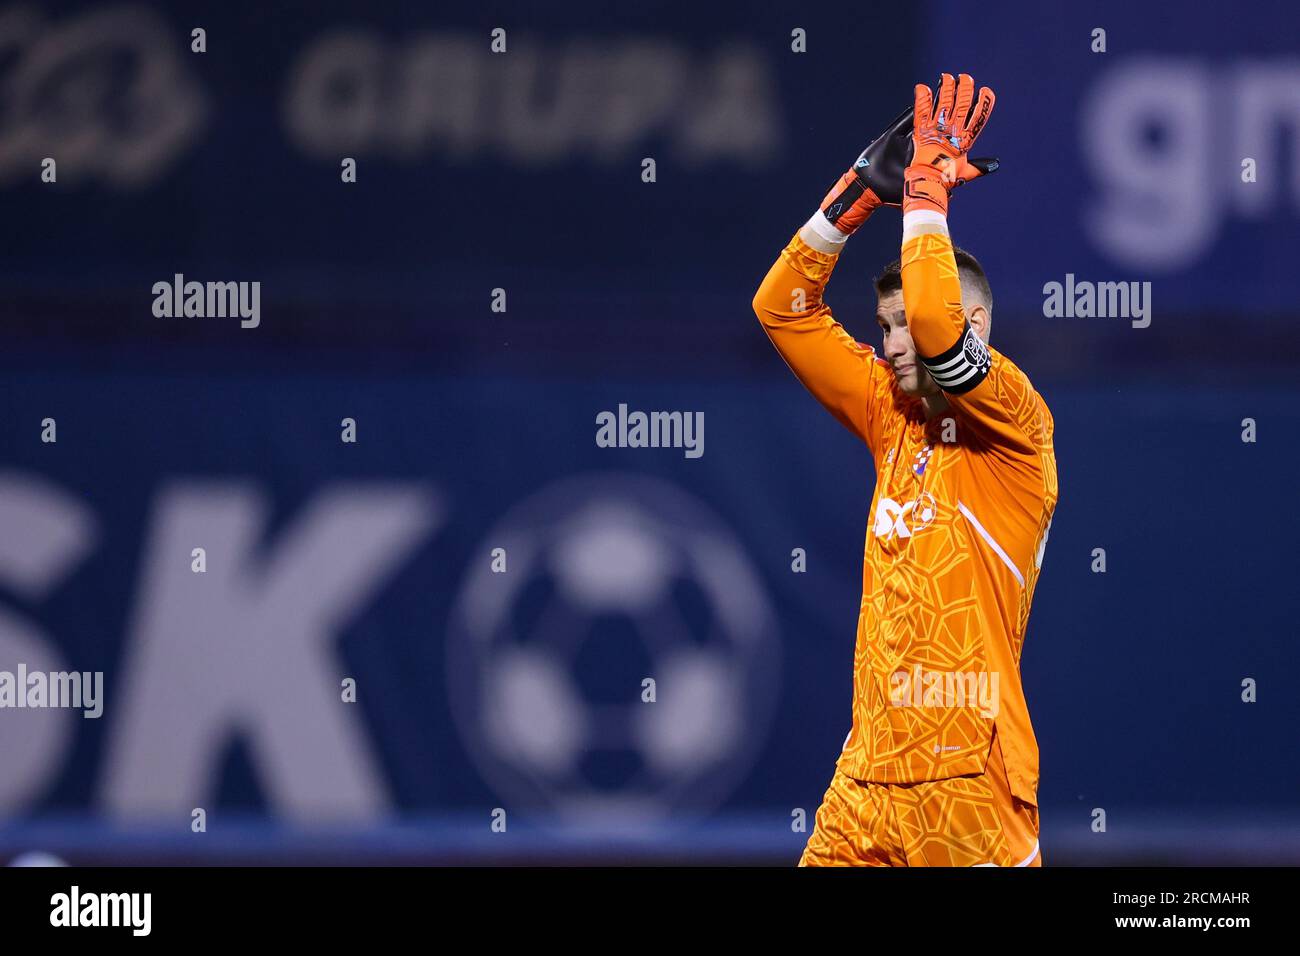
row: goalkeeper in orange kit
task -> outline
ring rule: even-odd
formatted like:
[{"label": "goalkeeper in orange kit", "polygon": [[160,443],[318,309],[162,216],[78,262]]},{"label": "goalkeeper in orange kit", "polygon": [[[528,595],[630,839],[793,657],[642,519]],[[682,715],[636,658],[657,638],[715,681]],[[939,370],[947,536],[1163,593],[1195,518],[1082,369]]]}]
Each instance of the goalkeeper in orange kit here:
[{"label": "goalkeeper in orange kit", "polygon": [[[852,723],[800,865],[1041,866],[1037,811],[1038,751],[1020,679],[1019,664],[1031,602],[1057,497],[1052,415],[1024,372],[989,345],[993,296],[978,260],[953,246],[946,221],[951,189],[997,168],[997,161],[967,157],[995,106],[993,91],[944,73],[936,93],[917,85],[912,109],[866,149],[778,257],[754,298],[754,308],[772,343],[811,394],[869,447],[877,476],[865,546],[862,599],[855,648]],[[876,318],[884,339],[881,352],[857,342],[834,319],[822,293],[846,240],[879,206],[902,204],[902,256],[876,279]]]}]

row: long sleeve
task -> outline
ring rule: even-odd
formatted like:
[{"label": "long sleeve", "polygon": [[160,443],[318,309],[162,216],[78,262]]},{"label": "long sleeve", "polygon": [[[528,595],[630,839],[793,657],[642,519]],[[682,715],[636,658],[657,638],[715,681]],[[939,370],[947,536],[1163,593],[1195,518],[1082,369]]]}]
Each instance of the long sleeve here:
[{"label": "long sleeve", "polygon": [[753,307],[768,336],[798,379],[827,410],[875,451],[880,428],[879,406],[887,390],[887,376],[893,377],[886,364],[878,360],[873,349],[854,340],[835,319],[823,299],[823,291],[839,256],[817,251],[796,235],[777,258],[753,299]]},{"label": "long sleeve", "polygon": [[966,324],[962,303],[961,286],[951,241],[945,229],[919,233],[906,237],[902,248],[901,261],[904,304],[909,330],[919,355],[925,358],[941,355],[950,350],[960,337]]},{"label": "long sleeve", "polygon": [[1024,372],[981,340],[968,325],[963,308],[960,280],[952,245],[943,217],[921,212],[919,224],[905,226],[901,260],[904,304],[908,325],[919,356],[956,411],[998,450],[1033,462],[1051,439],[1052,421],[1048,411]]}]

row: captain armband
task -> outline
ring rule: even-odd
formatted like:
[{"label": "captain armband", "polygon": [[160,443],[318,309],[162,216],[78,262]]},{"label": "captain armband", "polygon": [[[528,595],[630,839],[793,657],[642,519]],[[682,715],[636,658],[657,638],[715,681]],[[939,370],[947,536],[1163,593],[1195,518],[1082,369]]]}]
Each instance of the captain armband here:
[{"label": "captain armband", "polygon": [[954,394],[962,394],[976,387],[988,375],[991,365],[991,357],[987,346],[966,322],[957,342],[942,354],[933,358],[921,358],[922,363],[943,391]]}]

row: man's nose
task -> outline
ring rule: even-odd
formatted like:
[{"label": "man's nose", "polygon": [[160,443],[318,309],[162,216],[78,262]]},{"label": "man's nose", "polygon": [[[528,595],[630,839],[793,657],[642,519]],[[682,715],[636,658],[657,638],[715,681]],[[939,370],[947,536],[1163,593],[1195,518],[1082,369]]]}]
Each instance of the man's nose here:
[{"label": "man's nose", "polygon": [[884,343],[884,350],[887,358],[892,360],[904,356],[907,351],[907,346],[900,336],[890,335],[886,335]]}]

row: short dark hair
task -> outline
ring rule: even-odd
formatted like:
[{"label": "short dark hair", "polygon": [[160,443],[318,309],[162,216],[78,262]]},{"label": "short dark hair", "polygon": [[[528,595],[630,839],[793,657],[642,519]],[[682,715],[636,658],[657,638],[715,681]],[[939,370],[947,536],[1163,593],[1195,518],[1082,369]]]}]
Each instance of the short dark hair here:
[{"label": "short dark hair", "polygon": [[[960,279],[964,288],[968,287],[974,290],[991,314],[992,308],[992,296],[991,289],[986,273],[977,259],[964,249],[954,247],[954,255]],[[901,259],[895,259],[875,278],[874,284],[878,297],[902,290],[901,267]]]}]

